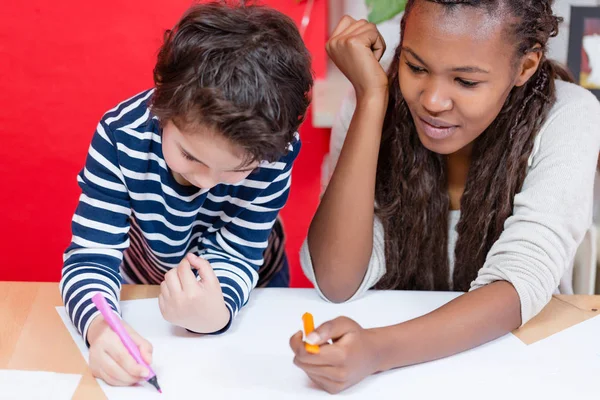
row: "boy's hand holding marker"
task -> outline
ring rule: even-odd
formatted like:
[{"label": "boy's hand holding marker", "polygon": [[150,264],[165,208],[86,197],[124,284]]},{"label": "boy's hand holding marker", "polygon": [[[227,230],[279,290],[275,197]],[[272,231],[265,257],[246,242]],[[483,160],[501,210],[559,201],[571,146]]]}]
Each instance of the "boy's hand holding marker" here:
[{"label": "boy's hand holding marker", "polygon": [[[89,365],[94,377],[102,379],[109,384],[115,386],[129,386],[137,383],[145,379],[149,373],[148,369],[137,363],[128,351],[117,334],[112,330],[102,315],[98,315],[92,322],[88,330],[87,339],[90,345],[89,352]],[[149,366],[152,362],[152,358],[153,348],[151,344],[134,330],[123,320],[122,324],[133,341],[137,345],[144,360]]]},{"label": "boy's hand holding marker", "polygon": [[[160,311],[167,321],[195,332],[207,333],[217,331],[222,328],[229,322],[230,314],[224,302],[220,284],[210,264],[205,260],[190,253],[181,262],[178,267],[169,271],[161,285],[161,293],[158,298]],[[87,337],[90,347],[90,357],[89,362],[93,375],[114,386],[127,386],[135,384],[145,379],[149,373],[148,369],[136,362],[117,335],[100,314],[92,322],[88,330]],[[125,321],[120,321],[134,342],[138,347],[143,359],[149,366],[152,362],[152,345],[128,325]],[[197,269],[201,280],[197,279],[192,269]]]},{"label": "boy's hand holding marker", "polygon": [[[219,330],[226,326],[230,318],[230,314],[225,304],[220,284],[209,262],[189,252],[183,259],[178,266],[165,274],[165,279],[161,284],[161,292],[158,299],[160,311],[165,319],[173,324],[177,325],[198,333],[211,333]],[[200,280],[197,279],[192,269],[197,269]]]},{"label": "boy's hand holding marker", "polygon": [[[330,393],[337,393],[359,382],[368,376],[378,372],[378,352],[376,346],[375,331],[362,328],[358,323],[346,317],[340,317],[324,323],[312,332],[306,331],[310,326],[304,317],[306,336],[303,342],[303,331],[296,333],[290,340],[290,345],[295,355],[294,364],[303,370],[314,383]],[[327,343],[331,340],[332,344]]]}]

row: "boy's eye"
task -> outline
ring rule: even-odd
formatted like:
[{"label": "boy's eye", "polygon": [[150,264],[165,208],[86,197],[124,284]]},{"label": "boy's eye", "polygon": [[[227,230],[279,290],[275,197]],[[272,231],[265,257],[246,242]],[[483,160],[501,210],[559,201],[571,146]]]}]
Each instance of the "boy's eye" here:
[{"label": "boy's eye", "polygon": [[191,156],[185,152],[182,151],[181,153],[184,158],[190,161],[194,161],[195,159]]},{"label": "boy's eye", "polygon": [[427,71],[425,69],[412,64],[410,62],[406,61],[406,64],[410,69],[413,73],[423,73]]},{"label": "boy's eye", "polygon": [[466,80],[459,78],[457,78],[458,83],[465,87],[470,88],[476,87],[479,83],[480,82]]},{"label": "boy's eye", "polygon": [[238,174],[242,174],[246,173],[255,174],[258,170],[258,168],[249,168],[251,169],[246,169],[230,171],[231,173]]}]

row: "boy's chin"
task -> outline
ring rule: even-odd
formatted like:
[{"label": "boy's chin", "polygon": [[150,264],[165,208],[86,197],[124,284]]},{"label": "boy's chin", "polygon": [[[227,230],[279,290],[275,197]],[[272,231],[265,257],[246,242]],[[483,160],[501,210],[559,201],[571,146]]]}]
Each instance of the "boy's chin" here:
[{"label": "boy's chin", "polygon": [[188,180],[187,178],[186,181],[186,186],[194,187],[198,189],[203,189],[203,187],[193,182]]},{"label": "boy's chin", "polygon": [[188,179],[184,176],[182,176],[186,183],[186,186],[189,186],[194,187],[200,190],[206,189],[204,187],[199,185],[192,181]]},{"label": "boy's chin", "polygon": [[202,188],[195,184],[187,178],[184,174],[179,174],[181,173],[174,172],[173,175],[175,179],[180,185],[187,186],[193,186],[202,189]]}]

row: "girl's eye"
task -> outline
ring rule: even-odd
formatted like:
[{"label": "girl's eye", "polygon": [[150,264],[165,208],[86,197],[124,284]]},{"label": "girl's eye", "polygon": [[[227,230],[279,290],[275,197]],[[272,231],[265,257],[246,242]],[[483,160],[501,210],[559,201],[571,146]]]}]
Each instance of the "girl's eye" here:
[{"label": "girl's eye", "polygon": [[479,83],[480,82],[466,80],[459,78],[457,78],[458,83],[465,87],[470,88],[476,87]]},{"label": "girl's eye", "polygon": [[407,61],[406,64],[410,69],[413,73],[423,73],[427,71],[425,69],[412,64]]}]

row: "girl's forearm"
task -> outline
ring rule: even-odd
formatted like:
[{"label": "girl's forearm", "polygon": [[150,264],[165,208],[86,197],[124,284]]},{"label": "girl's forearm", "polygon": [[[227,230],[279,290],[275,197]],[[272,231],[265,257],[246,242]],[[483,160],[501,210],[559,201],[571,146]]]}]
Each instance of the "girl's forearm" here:
[{"label": "girl's forearm", "polygon": [[507,334],[521,325],[520,298],[511,283],[499,281],[463,295],[434,311],[421,317],[397,325],[372,329],[377,338],[375,342],[379,371],[426,362],[445,357],[473,348]]},{"label": "girl's forearm", "polygon": [[345,301],[357,290],[363,278],[371,256],[373,236],[374,199],[377,164],[381,134],[387,103],[387,92],[376,96],[358,99],[356,109],[337,166],[309,229],[308,243],[318,285],[326,297],[335,302]]}]

